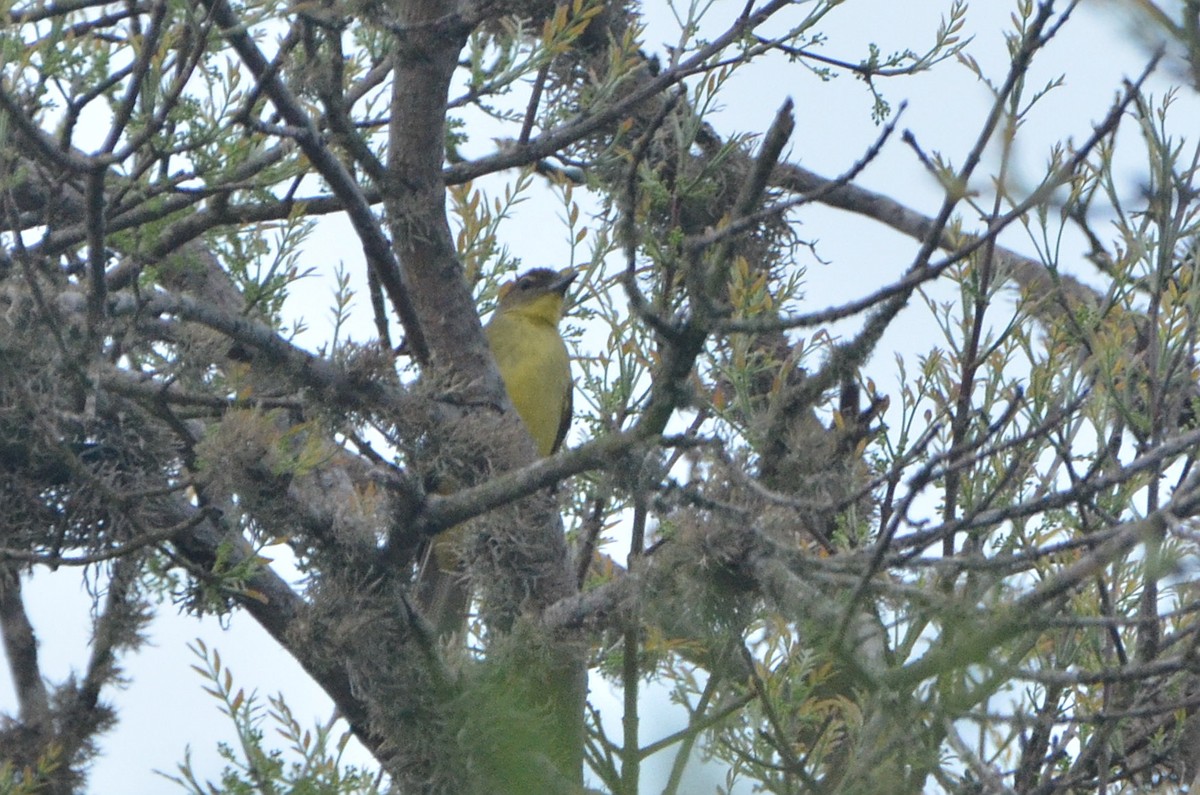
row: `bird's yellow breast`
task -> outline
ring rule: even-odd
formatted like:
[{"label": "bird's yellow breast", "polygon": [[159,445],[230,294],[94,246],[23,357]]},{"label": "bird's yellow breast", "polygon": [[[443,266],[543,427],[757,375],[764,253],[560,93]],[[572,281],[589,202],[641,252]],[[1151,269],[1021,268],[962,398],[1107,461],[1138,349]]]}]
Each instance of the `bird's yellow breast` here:
[{"label": "bird's yellow breast", "polygon": [[564,419],[569,414],[572,386],[568,351],[556,328],[563,301],[559,295],[540,297],[524,306],[497,313],[485,329],[487,337],[511,402],[535,442],[539,455],[548,456],[554,451]]}]

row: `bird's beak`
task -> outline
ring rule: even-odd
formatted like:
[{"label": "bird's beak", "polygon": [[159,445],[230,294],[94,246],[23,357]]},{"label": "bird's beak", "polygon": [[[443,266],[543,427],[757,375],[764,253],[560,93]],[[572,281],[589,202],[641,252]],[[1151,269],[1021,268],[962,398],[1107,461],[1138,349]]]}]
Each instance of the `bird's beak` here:
[{"label": "bird's beak", "polygon": [[564,295],[566,291],[578,275],[578,271],[571,269],[565,269],[560,272],[555,280],[548,285],[549,289]]}]

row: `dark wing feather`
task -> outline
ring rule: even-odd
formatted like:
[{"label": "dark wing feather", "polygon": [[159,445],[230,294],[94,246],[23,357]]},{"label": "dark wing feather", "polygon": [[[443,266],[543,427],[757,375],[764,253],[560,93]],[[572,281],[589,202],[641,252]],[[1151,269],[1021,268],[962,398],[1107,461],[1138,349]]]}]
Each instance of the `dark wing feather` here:
[{"label": "dark wing feather", "polygon": [[573,383],[569,381],[567,391],[563,402],[562,411],[559,424],[554,442],[550,452],[552,454],[558,451],[564,440],[571,423],[573,407]]}]

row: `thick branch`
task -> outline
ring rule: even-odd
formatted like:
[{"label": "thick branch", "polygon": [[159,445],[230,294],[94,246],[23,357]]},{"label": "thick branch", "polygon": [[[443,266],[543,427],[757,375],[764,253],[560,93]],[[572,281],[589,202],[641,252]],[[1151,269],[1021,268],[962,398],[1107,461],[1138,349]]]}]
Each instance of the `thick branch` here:
[{"label": "thick branch", "polygon": [[19,705],[21,722],[32,727],[47,728],[50,715],[48,694],[43,681],[37,653],[37,639],[23,603],[19,571],[11,565],[0,566],[0,630]]},{"label": "thick branch", "polygon": [[[235,595],[236,600],[271,636],[293,656],[332,699],[355,733],[368,749],[381,756],[386,740],[373,732],[369,726],[366,707],[356,694],[345,668],[313,664],[313,660],[326,658],[328,654],[317,654],[308,645],[322,641],[307,636],[302,628],[308,607],[288,584],[268,567],[255,563],[242,591]],[[218,560],[228,567],[241,567],[259,559],[254,550],[238,533],[226,532],[212,519],[206,519],[174,538],[174,545],[185,558],[204,572],[210,571]],[[170,518],[177,522],[190,521],[198,509],[178,501],[174,507],[175,515]]]},{"label": "thick branch", "polygon": [[323,137],[308,113],[287,87],[254,42],[243,24],[226,0],[205,0],[206,6],[230,43],[256,78],[283,118],[299,131],[295,139],[305,154],[329,184],[332,191],[345,203],[348,215],[359,237],[368,265],[382,284],[398,314],[407,334],[410,349],[419,361],[427,361],[429,352],[410,290],[390,245],[383,235],[365,198],[351,174],[326,146]]}]

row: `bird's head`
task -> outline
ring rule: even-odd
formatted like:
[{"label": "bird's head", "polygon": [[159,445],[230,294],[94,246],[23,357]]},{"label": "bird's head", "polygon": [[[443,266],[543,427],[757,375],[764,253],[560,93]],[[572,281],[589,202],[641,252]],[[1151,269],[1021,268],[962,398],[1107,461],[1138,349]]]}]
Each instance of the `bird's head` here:
[{"label": "bird's head", "polygon": [[557,271],[546,268],[534,268],[500,287],[497,312],[503,314],[514,313],[556,325],[561,317],[566,291],[578,274],[572,269]]}]

